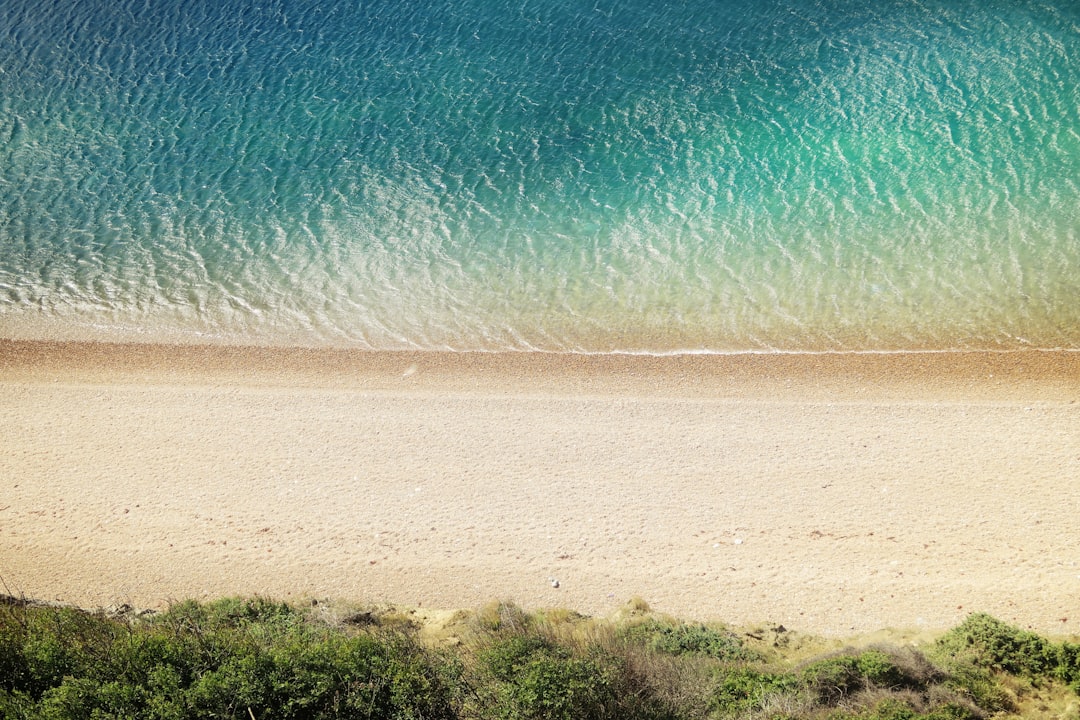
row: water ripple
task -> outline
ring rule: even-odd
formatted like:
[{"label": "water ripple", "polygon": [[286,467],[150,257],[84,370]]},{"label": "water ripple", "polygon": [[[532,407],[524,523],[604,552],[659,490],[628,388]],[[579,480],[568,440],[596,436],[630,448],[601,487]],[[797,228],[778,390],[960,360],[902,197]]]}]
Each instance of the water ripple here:
[{"label": "water ripple", "polygon": [[762,3],[608,0],[583,6],[563,0],[437,3],[193,2],[10,1],[0,11],[0,315],[0,334],[424,348],[637,351],[849,350],[1044,347],[1080,347],[1080,239],[1080,39],[1078,11],[1071,3],[841,3],[830,0],[772,0]]}]

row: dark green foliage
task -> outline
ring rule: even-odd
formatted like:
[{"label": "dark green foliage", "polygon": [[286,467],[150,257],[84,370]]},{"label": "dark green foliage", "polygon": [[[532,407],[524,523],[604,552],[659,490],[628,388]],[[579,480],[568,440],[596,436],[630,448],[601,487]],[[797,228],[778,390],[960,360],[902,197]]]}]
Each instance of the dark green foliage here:
[{"label": "dark green foliage", "polygon": [[748,667],[737,667],[722,672],[710,699],[710,711],[729,717],[763,710],[767,700],[776,696],[800,690],[801,686],[798,678],[790,673],[773,673]]},{"label": "dark green foliage", "polygon": [[778,716],[778,708],[785,708],[785,716],[789,716],[793,707],[802,715],[821,715],[822,710],[834,708],[830,718],[899,720],[933,718],[937,720],[971,720],[982,715],[975,705],[967,707],[964,697],[954,695],[945,688],[946,675],[915,651],[892,648],[872,648],[859,651],[849,651],[814,660],[796,671],[770,671],[750,665],[728,667],[721,672],[714,693],[711,708],[715,714],[728,717],[762,714]]},{"label": "dark green foliage", "polygon": [[758,655],[745,647],[737,634],[724,630],[717,630],[701,624],[688,624],[651,619],[628,627],[623,631],[628,639],[645,644],[652,649],[673,655],[692,654],[701,655],[728,662],[747,662],[760,659]]},{"label": "dark green foliage", "polygon": [[17,692],[10,692],[0,688],[0,718],[7,720],[21,720],[25,718],[29,718],[35,704],[34,700],[25,694]]},{"label": "dark green foliage", "polygon": [[512,635],[495,639],[491,644],[481,650],[479,657],[481,667],[495,679],[502,682],[512,681],[522,665],[537,654],[550,651],[552,643],[536,635]]},{"label": "dark green foliage", "polygon": [[871,649],[855,656],[855,667],[864,685],[882,687],[893,689],[910,686],[919,687],[918,679],[909,677],[894,661],[892,657],[880,650]]},{"label": "dark green foliage", "polygon": [[[1,661],[6,672],[0,679],[0,703],[6,717],[49,718],[146,718],[182,720],[186,718],[358,718],[453,718],[449,692],[434,664],[439,658],[404,635],[350,635],[310,623],[294,608],[261,600],[230,600],[208,605],[185,603],[141,627],[68,609],[30,608],[9,612],[0,626],[8,637],[3,648],[15,651]],[[21,643],[10,642],[13,634]]]},{"label": "dark green foliage", "polygon": [[971,615],[959,626],[946,633],[937,643],[938,650],[950,661],[954,686],[972,698],[982,698],[981,703],[995,704],[1009,710],[1008,700],[997,701],[994,696],[1001,690],[991,673],[1000,672],[1022,676],[1034,681],[1055,680],[1065,683],[1075,692],[1080,694],[1080,645],[1067,642],[1056,644],[1034,633],[1009,625],[986,614],[979,613]]},{"label": "dark green foliage", "polygon": [[1001,680],[1006,672],[1021,676],[1027,684],[1080,683],[1080,645],[1051,642],[983,615],[975,616],[943,637],[937,648],[947,664],[943,670],[912,649],[877,647],[820,657],[798,668],[767,665],[732,633],[704,626],[651,619],[620,628],[576,616],[532,615],[506,602],[478,613],[464,642],[449,651],[421,645],[409,627],[333,627],[314,620],[297,608],[263,599],[232,599],[209,604],[184,603],[149,621],[113,619],[68,608],[38,607],[12,602],[0,605],[0,717],[4,720],[126,719],[185,720],[200,718],[322,720],[332,718],[563,720],[714,718],[762,718],[803,720],[976,720],[1017,709]]},{"label": "dark green foliage", "polygon": [[926,720],[979,720],[983,715],[976,712],[970,707],[960,703],[944,703],[939,707],[920,716]]},{"label": "dark green foliage", "polygon": [[928,680],[927,673],[915,671],[900,664],[896,656],[877,649],[870,649],[857,654],[841,654],[816,661],[804,667],[801,673],[801,678],[812,696],[822,703],[834,703],[845,697],[866,689],[911,690],[922,691]]},{"label": "dark green foliage", "polygon": [[959,663],[952,668],[944,685],[976,706],[990,713],[995,713],[1016,710],[1008,693],[996,679],[989,669],[966,663]]},{"label": "dark green foliage", "polygon": [[1033,633],[1011,626],[984,613],[976,613],[971,615],[959,626],[951,630],[938,641],[939,648],[952,657],[981,666],[1000,670],[1013,674],[1036,676],[1044,674],[1058,666],[1059,659],[1057,649],[1051,642]]},{"label": "dark green foliage", "polygon": [[891,698],[882,701],[868,710],[860,712],[839,712],[829,715],[829,720],[976,720],[977,716],[973,715],[968,708],[957,704],[945,704],[929,712],[920,712],[901,700]]},{"label": "dark green foliage", "polygon": [[801,677],[813,698],[823,704],[833,704],[861,689],[866,685],[866,679],[859,669],[857,658],[852,656],[841,656],[816,661],[802,670]]},{"label": "dark green foliage", "polygon": [[892,699],[886,699],[866,712],[855,714],[839,713],[832,715],[830,720],[915,720],[921,716],[908,704]]},{"label": "dark green foliage", "polygon": [[[7,689],[22,688],[26,681],[26,670],[27,662],[23,652],[25,633],[22,626],[16,616],[21,613],[18,608],[5,604],[0,606],[0,689]],[[0,695],[0,710],[4,707],[4,696]]]},{"label": "dark green foliage", "polygon": [[36,612],[24,607],[6,607],[5,613],[13,622],[7,631],[18,630],[21,637],[20,667],[12,668],[10,676],[0,679],[5,689],[20,690],[36,697],[47,689],[60,684],[65,676],[80,674],[87,664],[107,660],[110,648],[125,629],[106,624],[83,612],[68,608],[56,608],[48,612]]},{"label": "dark green foliage", "polygon": [[1066,642],[1057,647],[1056,658],[1056,665],[1053,672],[1055,676],[1069,685],[1074,692],[1080,695],[1080,644]]},{"label": "dark green foliage", "polygon": [[494,704],[499,717],[516,720],[614,718],[620,716],[620,699],[617,693],[622,669],[617,658],[596,653],[580,657],[539,637],[523,635],[517,635],[497,640],[480,654],[481,669],[497,682],[494,687]]}]

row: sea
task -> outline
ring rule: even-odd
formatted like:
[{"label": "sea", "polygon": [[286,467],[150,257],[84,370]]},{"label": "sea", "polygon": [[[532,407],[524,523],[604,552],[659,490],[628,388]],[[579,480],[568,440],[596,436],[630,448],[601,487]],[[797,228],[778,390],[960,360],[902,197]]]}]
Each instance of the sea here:
[{"label": "sea", "polygon": [[629,354],[1080,349],[1080,3],[1075,0],[5,0],[0,6],[0,338],[434,350]]}]

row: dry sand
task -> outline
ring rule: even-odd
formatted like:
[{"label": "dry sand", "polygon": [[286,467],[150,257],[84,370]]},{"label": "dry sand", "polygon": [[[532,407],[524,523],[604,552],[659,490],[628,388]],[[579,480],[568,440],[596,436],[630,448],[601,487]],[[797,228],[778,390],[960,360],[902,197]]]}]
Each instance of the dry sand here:
[{"label": "dry sand", "polygon": [[255,593],[299,601],[314,597],[441,608],[473,607],[501,597],[531,607],[562,605],[591,614],[607,614],[637,594],[662,613],[742,624],[770,621],[808,632],[843,635],[889,627],[945,629],[977,609],[1049,634],[1080,633],[1080,352],[694,356],[665,357],[396,353],[0,342],[0,575],[8,593],[91,606],[121,603],[154,608],[179,599]]}]

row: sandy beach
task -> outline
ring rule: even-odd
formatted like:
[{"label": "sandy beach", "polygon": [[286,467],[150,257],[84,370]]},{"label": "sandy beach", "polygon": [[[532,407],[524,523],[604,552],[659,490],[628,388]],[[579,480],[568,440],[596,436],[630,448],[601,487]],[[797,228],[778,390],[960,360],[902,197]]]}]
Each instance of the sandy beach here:
[{"label": "sandy beach", "polygon": [[677,356],[406,353],[0,341],[0,592],[91,606],[161,607],[174,600],[256,593],[294,601],[321,598],[439,608],[474,607],[494,599],[512,599],[527,607],[564,606],[589,614],[608,614],[636,595],[662,613],[741,624],[773,622],[808,632],[842,636],[890,627],[944,629],[976,610],[1053,635],[1080,633],[1080,352]]}]

